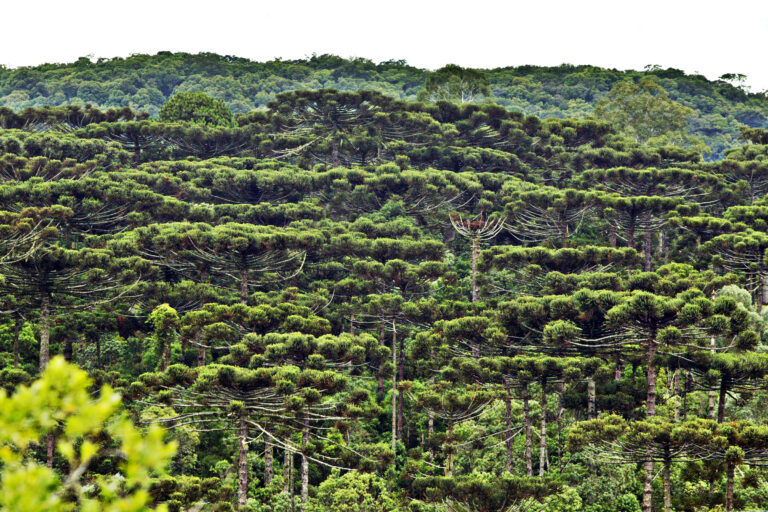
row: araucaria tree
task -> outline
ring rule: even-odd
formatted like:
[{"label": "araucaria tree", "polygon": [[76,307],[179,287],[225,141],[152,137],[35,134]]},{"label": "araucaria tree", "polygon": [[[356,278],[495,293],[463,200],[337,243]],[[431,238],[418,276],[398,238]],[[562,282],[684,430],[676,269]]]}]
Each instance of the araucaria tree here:
[{"label": "araucaria tree", "polygon": [[716,81],[656,67],[624,72],[581,66],[472,69],[451,65],[430,73],[398,61],[379,62],[322,55],[300,60],[256,63],[230,56],[165,53],[0,71],[0,509],[12,511],[107,510],[353,512],[606,512],[694,512],[768,509],[768,414],[763,406],[768,398],[768,98],[745,91],[735,74]]}]

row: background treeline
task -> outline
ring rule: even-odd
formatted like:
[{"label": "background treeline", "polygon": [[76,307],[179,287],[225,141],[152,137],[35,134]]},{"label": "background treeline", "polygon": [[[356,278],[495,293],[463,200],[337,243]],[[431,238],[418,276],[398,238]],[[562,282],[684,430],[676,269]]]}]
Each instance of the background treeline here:
[{"label": "background treeline", "polygon": [[[126,106],[155,115],[172,94],[199,90],[224,101],[235,113],[246,113],[257,108],[263,108],[281,92],[290,90],[332,88],[344,91],[373,90],[398,99],[414,100],[425,81],[427,71],[407,65],[404,61],[390,61],[377,64],[365,59],[345,59],[329,55],[315,56],[304,60],[257,62],[231,56],[161,52],[156,55],[135,55],[127,58],[99,59],[96,63],[84,57],[71,64],[52,64],[16,69],[0,69],[0,105],[16,110],[34,107],[89,103],[102,108]],[[582,118],[590,116],[596,103],[618,82],[652,77],[665,88],[673,99],[693,109],[696,114],[690,119],[691,133],[705,141],[717,159],[725,149],[737,146],[738,126],[768,127],[768,100],[763,93],[751,94],[744,89],[742,76],[730,73],[713,82],[700,75],[688,75],[678,70],[650,66],[644,71],[622,71],[566,64],[558,67],[521,66],[488,70],[487,75],[491,89],[491,99],[504,107],[537,117]]]},{"label": "background treeline", "polygon": [[[768,203],[768,130],[741,126],[739,146],[717,161],[705,161],[684,128],[688,111],[650,80],[614,87],[601,105],[607,119],[625,119],[621,127],[596,119],[542,119],[481,101],[490,88],[480,72],[450,67],[425,78],[414,103],[371,91],[303,90],[280,93],[264,109],[234,115],[225,103],[200,92],[174,94],[153,117],[126,107],[104,110],[85,105],[0,110],[0,427],[0,506],[13,510],[50,510],[37,501],[50,492],[64,505],[127,501],[176,510],[329,511],[513,511],[632,512],[758,509],[768,507],[768,413],[763,405],[768,397]],[[134,428],[160,424],[178,448],[165,473],[158,429],[141,446]],[[116,410],[114,390],[122,394],[124,417],[103,430],[80,411],[86,405],[105,417]],[[59,356],[88,371],[93,383],[66,369]],[[88,402],[101,385],[109,407]],[[660,115],[636,117],[642,107]]]}]

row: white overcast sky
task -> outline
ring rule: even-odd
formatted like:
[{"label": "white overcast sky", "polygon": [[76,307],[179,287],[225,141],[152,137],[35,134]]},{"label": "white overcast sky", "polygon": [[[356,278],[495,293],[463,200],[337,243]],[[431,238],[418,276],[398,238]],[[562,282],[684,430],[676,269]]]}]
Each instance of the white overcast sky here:
[{"label": "white overcast sky", "polygon": [[205,51],[234,55],[261,61],[279,57],[290,59],[325,53],[375,60],[404,59],[414,66],[435,69],[447,63],[483,68],[523,65],[589,64],[618,69],[642,69],[647,63],[702,73],[713,80],[724,73],[745,73],[754,92],[768,89],[768,0],[540,0],[536,1],[442,0],[313,0],[235,1],[115,0],[24,1],[0,0],[0,64],[13,67],[51,62],[71,62],[81,56],[110,57],[167,50],[195,53]]}]

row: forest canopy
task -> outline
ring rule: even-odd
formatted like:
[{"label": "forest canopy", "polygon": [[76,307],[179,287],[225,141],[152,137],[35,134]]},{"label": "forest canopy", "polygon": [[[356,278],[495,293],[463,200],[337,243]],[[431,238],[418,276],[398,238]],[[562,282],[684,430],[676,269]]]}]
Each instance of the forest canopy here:
[{"label": "forest canopy", "polygon": [[[194,54],[162,52],[155,55],[139,54],[124,58],[90,60],[86,56],[71,64],[50,64],[14,69],[0,68],[0,105],[19,110],[24,108],[88,103],[101,108],[129,107],[156,116],[171,96],[183,92],[202,92],[225,103],[236,114],[264,107],[280,93],[293,90],[331,88],[343,91],[375,90],[394,98],[415,101],[425,84],[447,76],[414,67],[399,59],[377,63],[362,58],[346,59],[331,55],[314,55],[308,59],[255,62],[243,58],[206,53]],[[768,128],[768,99],[763,92],[750,93],[734,73],[726,74],[713,82],[700,75],[688,75],[679,70],[648,66],[642,71],[623,71],[592,66],[563,64],[557,67],[524,66],[479,70],[489,90],[488,98],[506,108],[542,118],[586,118],[592,114],[597,103],[618,83],[649,78],[665,89],[669,97],[695,112],[689,121],[691,135],[701,139],[711,148],[713,157],[721,157],[725,150],[739,145],[739,125]]]},{"label": "forest canopy", "polygon": [[164,54],[0,71],[0,351],[0,506],[5,510],[78,510],[440,512],[707,512],[768,509],[768,208],[768,129],[764,128],[765,97],[719,81],[653,68],[637,73],[571,66],[471,70],[450,66],[429,74],[398,61],[379,63],[326,56],[258,64],[231,56]]}]

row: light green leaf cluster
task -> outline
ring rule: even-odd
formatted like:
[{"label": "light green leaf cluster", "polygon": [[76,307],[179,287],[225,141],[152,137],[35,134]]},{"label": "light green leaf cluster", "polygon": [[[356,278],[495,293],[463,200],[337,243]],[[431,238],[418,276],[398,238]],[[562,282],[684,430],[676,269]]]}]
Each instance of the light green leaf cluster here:
[{"label": "light green leaf cluster", "polygon": [[[79,510],[85,512],[166,510],[162,506],[155,509],[149,508],[148,483],[152,474],[161,473],[176,450],[176,443],[165,443],[163,430],[155,425],[143,433],[124,415],[120,414],[121,396],[108,386],[103,386],[98,397],[94,398],[88,390],[92,383],[85,372],[68,363],[61,356],[52,359],[42,376],[29,387],[20,386],[12,396],[0,389],[0,460],[2,467],[0,474],[0,509],[7,511],[40,512]],[[69,474],[61,475],[30,457],[30,448],[46,435],[58,436],[57,449],[69,464]],[[89,465],[98,457],[106,454],[122,458],[121,474],[98,477],[87,486],[81,485]],[[104,437],[111,438],[118,448],[108,450]]]}]

